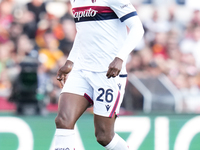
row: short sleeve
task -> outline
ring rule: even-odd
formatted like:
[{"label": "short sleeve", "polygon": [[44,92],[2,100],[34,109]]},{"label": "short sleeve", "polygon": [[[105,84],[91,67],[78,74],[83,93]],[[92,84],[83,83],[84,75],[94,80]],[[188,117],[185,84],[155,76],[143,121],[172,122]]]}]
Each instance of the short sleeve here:
[{"label": "short sleeve", "polygon": [[122,22],[129,18],[137,15],[136,9],[134,7],[130,1],[131,0],[107,0],[109,1],[108,4],[109,2],[109,7],[114,11],[121,21]]}]

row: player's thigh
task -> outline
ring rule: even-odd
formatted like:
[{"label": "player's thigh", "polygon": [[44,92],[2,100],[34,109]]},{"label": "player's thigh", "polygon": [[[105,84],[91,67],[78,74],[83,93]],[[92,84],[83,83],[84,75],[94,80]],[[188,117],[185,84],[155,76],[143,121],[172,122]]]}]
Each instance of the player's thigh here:
[{"label": "player's thigh", "polygon": [[88,108],[89,104],[88,100],[83,96],[75,94],[69,93],[62,93],[60,96],[58,106],[58,114],[56,118],[56,122],[57,128],[74,128],[74,126],[79,117],[83,114],[86,109]]},{"label": "player's thigh", "polygon": [[84,95],[88,95],[88,97],[90,97],[92,92],[92,89],[88,83],[83,76],[81,71],[78,71],[72,70],[61,92],[61,94],[59,100],[58,111],[58,115],[56,118],[56,125],[57,127],[68,128],[73,128],[74,125],[78,118],[79,118],[89,105],[89,104],[88,100],[84,96]]}]

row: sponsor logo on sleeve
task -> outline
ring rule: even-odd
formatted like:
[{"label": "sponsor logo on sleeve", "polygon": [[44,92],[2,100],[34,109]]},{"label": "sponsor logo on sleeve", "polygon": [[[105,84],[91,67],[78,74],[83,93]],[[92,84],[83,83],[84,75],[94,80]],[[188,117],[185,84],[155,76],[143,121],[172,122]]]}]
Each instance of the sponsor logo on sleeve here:
[{"label": "sponsor logo on sleeve", "polygon": [[122,9],[131,5],[133,4],[130,3],[120,6],[121,10]]}]

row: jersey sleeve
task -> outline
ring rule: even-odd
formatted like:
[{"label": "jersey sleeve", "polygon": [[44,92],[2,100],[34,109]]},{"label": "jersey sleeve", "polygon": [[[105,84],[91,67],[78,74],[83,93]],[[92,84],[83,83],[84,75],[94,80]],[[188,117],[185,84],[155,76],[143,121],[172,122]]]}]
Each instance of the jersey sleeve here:
[{"label": "jersey sleeve", "polygon": [[135,48],[142,38],[144,33],[144,30],[141,22],[138,16],[135,17],[132,17],[124,21],[124,24],[125,22],[126,26],[128,26],[130,30],[128,35],[125,41],[125,42],[122,47],[119,51],[116,57],[121,58],[119,59],[125,60],[128,56],[131,51]]},{"label": "jersey sleeve", "polygon": [[116,14],[121,21],[122,22],[123,22],[127,19],[131,17],[136,16],[137,14],[136,10],[130,1],[131,0],[108,0],[109,6]]},{"label": "jersey sleeve", "polygon": [[79,37],[77,32],[73,45],[73,46],[67,59],[68,60],[73,61],[71,62],[75,62],[76,58],[78,57],[79,49]]}]

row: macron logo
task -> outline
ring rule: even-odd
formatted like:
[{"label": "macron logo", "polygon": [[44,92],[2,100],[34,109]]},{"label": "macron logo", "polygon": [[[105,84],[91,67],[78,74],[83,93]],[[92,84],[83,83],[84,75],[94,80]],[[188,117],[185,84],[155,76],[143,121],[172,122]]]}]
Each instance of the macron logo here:
[{"label": "macron logo", "polygon": [[105,105],[108,112],[108,110],[109,110],[111,106],[109,105]]},{"label": "macron logo", "polygon": [[79,21],[81,17],[94,17],[98,11],[94,10],[90,8],[90,9],[82,11],[75,12],[77,11],[73,10],[72,9],[73,15],[73,17],[78,19]]},{"label": "macron logo", "polygon": [[119,90],[121,90],[121,84],[120,83],[118,84]]}]

